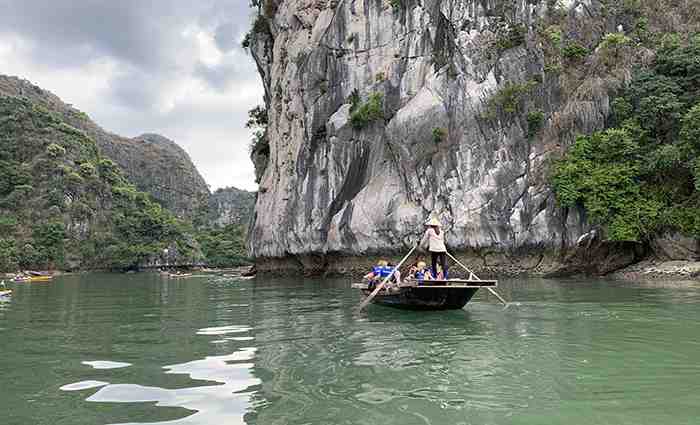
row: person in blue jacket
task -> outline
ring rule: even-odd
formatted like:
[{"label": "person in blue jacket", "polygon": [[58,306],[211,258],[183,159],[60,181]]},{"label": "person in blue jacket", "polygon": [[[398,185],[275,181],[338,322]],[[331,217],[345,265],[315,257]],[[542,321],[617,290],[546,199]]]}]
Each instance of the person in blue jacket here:
[{"label": "person in blue jacket", "polygon": [[389,264],[386,260],[379,260],[377,265],[373,266],[371,272],[363,277],[368,281],[368,288],[373,289],[382,281],[387,277],[392,276],[392,277],[389,281],[391,284],[396,283],[400,284],[401,280],[400,277],[400,273],[394,266]]}]

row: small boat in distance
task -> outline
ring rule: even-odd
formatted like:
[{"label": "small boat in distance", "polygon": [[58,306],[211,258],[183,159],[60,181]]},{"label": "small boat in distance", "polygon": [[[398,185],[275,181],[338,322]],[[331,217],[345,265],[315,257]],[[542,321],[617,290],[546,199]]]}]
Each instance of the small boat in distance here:
[{"label": "small boat in distance", "polygon": [[168,274],[169,279],[170,278],[184,278],[191,277],[194,275],[191,273],[172,273]]},{"label": "small boat in distance", "polygon": [[11,296],[12,292],[12,290],[7,288],[5,284],[4,280],[0,282],[0,298],[5,298]]},{"label": "small boat in distance", "polygon": [[[496,288],[499,284],[494,280],[467,280],[451,279],[453,280],[407,281],[399,285],[388,286],[382,290],[372,299],[372,303],[401,309],[414,310],[455,310],[462,309],[472,298],[480,288]],[[353,283],[352,288],[359,289],[365,298],[371,294],[373,289],[366,283]]]},{"label": "small boat in distance", "polygon": [[30,283],[31,282],[35,282],[50,281],[53,279],[53,276],[33,276],[29,278]]},{"label": "small boat in distance", "polygon": [[25,282],[40,282],[51,281],[53,278],[53,276],[49,274],[38,272],[31,271],[18,274],[13,278],[12,277],[12,282],[20,283]]}]

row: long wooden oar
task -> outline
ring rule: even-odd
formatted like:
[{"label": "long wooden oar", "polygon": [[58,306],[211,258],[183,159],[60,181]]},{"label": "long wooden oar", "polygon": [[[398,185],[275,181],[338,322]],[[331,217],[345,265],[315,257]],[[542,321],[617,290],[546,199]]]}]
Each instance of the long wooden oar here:
[{"label": "long wooden oar", "polygon": [[[445,253],[457,264],[466,270],[470,274],[469,279],[470,280],[474,279],[481,280],[478,276],[467,267],[458,260],[448,252]],[[495,296],[507,307],[508,303],[492,288],[488,287],[484,287],[488,290]]]},{"label": "long wooden oar", "polygon": [[[378,285],[372,293],[360,304],[359,309],[360,310],[364,309],[372,300],[383,288],[385,285],[394,274],[393,272],[383,280],[380,285]],[[411,255],[417,247],[416,244],[409,252],[393,270],[398,271],[403,264]]]}]

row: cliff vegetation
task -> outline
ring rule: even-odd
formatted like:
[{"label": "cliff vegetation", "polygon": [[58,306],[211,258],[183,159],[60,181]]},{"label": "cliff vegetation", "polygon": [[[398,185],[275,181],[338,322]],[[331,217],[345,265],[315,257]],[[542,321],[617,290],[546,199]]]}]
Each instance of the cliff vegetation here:
[{"label": "cliff vegetation", "polygon": [[648,242],[658,235],[667,232],[677,232],[700,239],[700,36],[685,41],[680,34],[668,34],[662,40],[651,67],[637,69],[628,88],[614,102],[610,128],[587,136],[580,136],[562,161],[558,162],[554,168],[553,181],[560,203],[565,207],[584,206],[593,222],[604,226],[610,239],[620,241]]}]

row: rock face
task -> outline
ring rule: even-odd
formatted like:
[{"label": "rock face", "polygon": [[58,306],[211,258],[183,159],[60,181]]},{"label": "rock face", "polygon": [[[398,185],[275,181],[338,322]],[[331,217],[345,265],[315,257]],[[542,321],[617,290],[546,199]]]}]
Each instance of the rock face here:
[{"label": "rock face", "polygon": [[192,162],[189,156],[181,147],[171,140],[156,134],[145,134],[132,139],[135,142],[131,149],[123,149],[120,144],[105,145],[102,149],[105,155],[119,157],[119,163],[126,173],[138,188],[151,194],[158,202],[181,218],[192,219],[200,206],[207,202],[210,193],[207,184]]},{"label": "rock face", "polygon": [[208,223],[213,226],[224,227],[231,225],[248,226],[253,213],[256,196],[254,192],[250,192],[232,187],[219,189],[212,193],[209,199],[209,216]]},{"label": "rock face", "polygon": [[673,261],[692,260],[700,261],[700,241],[674,233],[675,234],[665,234],[653,241],[652,245],[655,253],[660,259]]},{"label": "rock face", "polygon": [[[572,68],[559,58],[559,71],[552,71],[541,29],[557,24],[592,52],[603,34],[617,31],[618,22],[611,12],[606,14],[600,1],[475,1],[289,0],[272,2],[253,35],[252,50],[265,87],[269,124],[267,135],[270,147],[264,162],[256,152],[255,163],[263,171],[249,248],[260,267],[289,265],[309,269],[329,268],[329,258],[404,251],[418,240],[424,220],[432,213],[444,223],[449,248],[470,254],[478,267],[547,273],[559,269],[565,254],[588,229],[583,212],[559,209],[547,181],[548,165],[580,134],[603,129],[610,112],[610,98],[630,77],[631,61],[612,68],[601,66],[594,53]],[[381,96],[381,118],[364,121],[352,114],[372,97]],[[626,266],[635,259],[634,248],[624,258],[616,267]],[[542,116],[540,127],[531,117]]]},{"label": "rock face", "polygon": [[58,114],[70,125],[83,131],[96,142],[101,154],[116,162],[125,173],[128,179],[140,190],[151,194],[155,200],[181,218],[191,219],[199,207],[206,204],[209,193],[208,186],[193,164],[188,154],[178,145],[162,136],[151,134],[146,134],[133,139],[121,137],[107,132],[90,120],[88,116],[62,101],[57,96],[22,79],[0,75],[0,95],[25,97],[35,104],[41,105],[50,111]]}]

